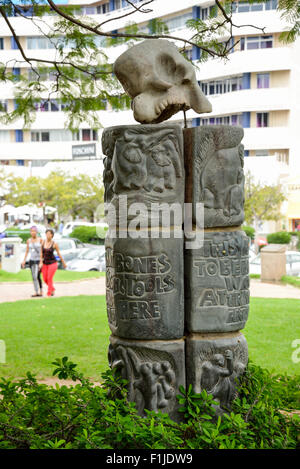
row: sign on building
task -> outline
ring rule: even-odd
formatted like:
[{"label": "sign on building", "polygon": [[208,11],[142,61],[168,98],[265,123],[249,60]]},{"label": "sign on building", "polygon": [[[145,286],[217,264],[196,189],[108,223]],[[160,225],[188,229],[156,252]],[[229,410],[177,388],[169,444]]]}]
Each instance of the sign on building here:
[{"label": "sign on building", "polygon": [[72,147],[72,159],[81,158],[96,156],[96,144],[94,143],[90,143],[92,144],[88,144],[74,145]]}]

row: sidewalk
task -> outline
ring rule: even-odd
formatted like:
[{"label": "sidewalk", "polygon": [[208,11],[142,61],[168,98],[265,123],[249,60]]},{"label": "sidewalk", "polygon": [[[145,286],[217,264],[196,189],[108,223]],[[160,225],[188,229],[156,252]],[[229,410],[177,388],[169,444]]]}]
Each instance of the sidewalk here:
[{"label": "sidewalk", "polygon": [[[55,283],[56,292],[54,297],[86,295],[105,295],[105,277],[100,277],[96,279],[75,281],[71,282],[59,282]],[[263,283],[257,279],[250,279],[250,294],[252,297],[273,298],[285,298],[300,299],[300,289],[289,285]],[[20,300],[31,299],[31,296],[34,292],[31,282],[25,283],[4,283],[0,284],[0,302],[10,302]],[[35,298],[34,301],[39,301],[40,298]],[[46,295],[46,289],[43,294]]]},{"label": "sidewalk", "polygon": [[300,299],[300,289],[291,285],[287,285],[271,283],[264,283],[257,279],[250,279],[250,296],[254,297],[273,298],[285,298]]},{"label": "sidewalk", "polygon": [[[86,295],[105,295],[105,277],[98,277],[100,278],[85,280],[78,280],[71,282],[54,282],[55,290],[55,297]],[[0,283],[0,303],[5,302],[9,302],[28,299],[33,299],[38,302],[41,298],[31,298],[31,295],[34,294],[33,284],[30,282],[16,283],[18,282],[4,283]],[[46,285],[44,285],[44,297],[46,297],[47,292]]]}]

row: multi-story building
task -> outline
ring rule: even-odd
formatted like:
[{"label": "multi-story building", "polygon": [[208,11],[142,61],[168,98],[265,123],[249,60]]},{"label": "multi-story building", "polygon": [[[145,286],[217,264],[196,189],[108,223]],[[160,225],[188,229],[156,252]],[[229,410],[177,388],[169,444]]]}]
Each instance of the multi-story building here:
[{"label": "multi-story building", "polygon": [[[280,34],[289,27],[277,10],[277,0],[271,0],[264,3],[233,2],[233,23],[241,27],[233,28],[233,47],[228,60],[211,59],[197,67],[197,78],[202,89],[212,103],[212,113],[200,115],[191,110],[187,112],[188,126],[223,124],[240,125],[244,127],[245,167],[262,178],[274,181],[280,177],[300,174],[300,140],[298,126],[300,119],[300,39],[290,45],[280,41]],[[0,161],[1,165],[40,166],[51,160],[71,160],[85,150],[83,145],[90,144],[85,154],[93,158],[101,158],[100,131],[94,130],[83,124],[78,132],[74,134],[65,129],[65,116],[61,104],[55,99],[40,104],[37,109],[37,117],[29,130],[23,129],[23,124],[20,120],[5,126],[0,123]],[[97,21],[111,20],[102,27],[104,31],[123,31],[128,22],[137,22],[141,31],[148,32],[150,19],[161,19],[168,26],[170,34],[188,39],[192,33],[186,28],[186,21],[191,18],[207,19],[215,2],[210,0],[155,0],[147,6],[153,11],[148,13],[137,12],[133,15],[117,19],[130,8],[124,0],[102,0],[98,1],[62,0],[56,3],[67,3],[81,6],[80,14],[90,16]],[[25,17],[15,16],[10,19],[24,49],[36,57],[51,56],[54,52],[46,39]],[[4,20],[0,18],[0,62],[6,62],[14,58],[22,60],[17,46]],[[134,123],[132,110],[117,111],[109,109],[99,112],[99,118],[103,128],[112,125]],[[12,85],[1,83],[0,88],[0,99],[3,106],[10,110],[14,108],[14,90]],[[16,75],[30,73],[28,64],[21,61],[11,71]],[[112,62],[125,49],[124,45],[109,49],[107,53]],[[196,65],[201,53],[198,48],[189,48],[186,52]],[[290,229],[295,228],[295,209],[290,222]],[[172,117],[173,121],[184,121],[180,113]],[[252,28],[251,24],[265,29]],[[50,14],[49,23],[54,20]],[[135,4],[143,4],[137,0]]]}]

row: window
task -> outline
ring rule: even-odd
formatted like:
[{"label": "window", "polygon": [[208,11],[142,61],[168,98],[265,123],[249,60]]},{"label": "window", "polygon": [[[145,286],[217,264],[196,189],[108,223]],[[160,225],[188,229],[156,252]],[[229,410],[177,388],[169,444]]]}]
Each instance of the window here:
[{"label": "window", "polygon": [[10,131],[8,130],[0,130],[0,142],[2,143],[6,143],[10,142]]},{"label": "window", "polygon": [[268,73],[260,73],[262,74],[257,74],[257,88],[269,88],[270,76],[270,74]]},{"label": "window", "polygon": [[17,50],[18,48],[17,42],[16,41],[14,37],[11,37],[11,49]]},{"label": "window", "polygon": [[73,140],[76,141],[97,141],[98,139],[98,134],[96,130],[88,129],[80,129],[79,131],[74,133],[73,136]]},{"label": "window", "polygon": [[21,130],[17,129],[19,130],[15,130],[15,141],[18,142],[23,142],[23,130]]},{"label": "window", "polygon": [[0,50],[3,50],[4,48],[4,39],[2,38],[0,38]]},{"label": "window", "polygon": [[8,106],[8,101],[6,100],[0,100],[0,112],[7,112]]},{"label": "window", "polygon": [[15,66],[12,70],[12,74],[14,75],[14,81],[18,81],[20,77],[21,72],[20,68],[16,67]]},{"label": "window", "polygon": [[38,141],[45,142],[49,142],[50,140],[50,132],[48,131],[32,131],[31,134],[31,141],[34,142],[40,142]]},{"label": "window", "polygon": [[165,23],[170,31],[182,28],[184,28],[187,20],[192,19],[192,12],[182,15],[166,20]]},{"label": "window", "polygon": [[274,9],[276,9],[278,4],[278,0],[270,0],[272,1],[260,2],[251,2],[251,3],[244,1],[232,2],[232,11],[235,12],[241,13],[245,12],[269,10]]},{"label": "window", "polygon": [[237,77],[225,78],[220,80],[207,82],[202,82],[201,85],[202,90],[205,95],[210,95],[221,94],[229,92],[237,91],[242,89],[242,76],[235,76]]},{"label": "window", "polygon": [[114,3],[114,8],[115,10],[122,9],[123,5],[122,4],[122,0],[115,0]]},{"label": "window", "polygon": [[240,45],[241,50],[248,50],[259,49],[272,48],[273,46],[273,38],[272,34],[267,36],[250,36],[243,38],[241,38]]},{"label": "window", "polygon": [[16,160],[17,166],[24,166],[25,165],[25,161],[23,160]]},{"label": "window", "polygon": [[106,4],[103,4],[99,6],[97,6],[97,14],[103,14],[108,12],[109,10],[109,3],[104,3]]},{"label": "window", "polygon": [[64,43],[64,39],[62,37],[48,38],[43,36],[39,37],[40,36],[35,36],[33,37],[27,37],[27,49],[55,49],[56,46],[60,43]]},{"label": "window", "polygon": [[236,114],[232,115],[226,116],[213,117],[206,119],[207,118],[200,119],[200,125],[238,125],[242,126],[242,114]]},{"label": "window", "polygon": [[256,127],[268,127],[269,125],[269,114],[267,113],[257,113],[256,116]]}]

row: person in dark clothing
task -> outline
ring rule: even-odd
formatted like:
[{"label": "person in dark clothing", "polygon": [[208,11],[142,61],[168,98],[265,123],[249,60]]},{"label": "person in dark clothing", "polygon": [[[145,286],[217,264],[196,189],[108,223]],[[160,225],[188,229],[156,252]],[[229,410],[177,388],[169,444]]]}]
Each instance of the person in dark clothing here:
[{"label": "person in dark clothing", "polygon": [[55,250],[61,260],[63,267],[66,268],[65,262],[60,253],[58,245],[53,241],[54,231],[51,229],[46,229],[46,240],[42,242],[42,248],[40,264],[40,269],[41,267],[44,282],[47,284],[48,288],[47,296],[49,297],[54,295],[55,289],[53,285],[53,279],[58,266],[54,252]]}]

